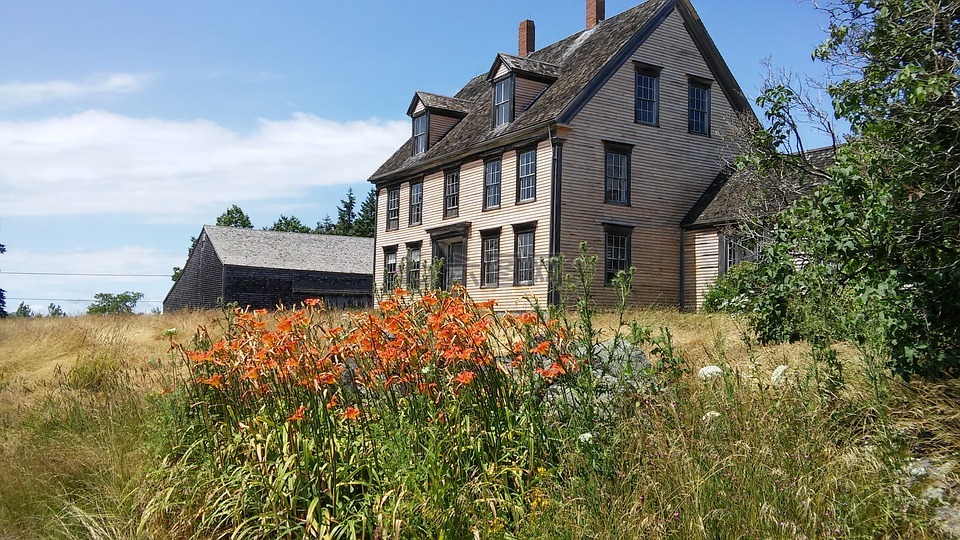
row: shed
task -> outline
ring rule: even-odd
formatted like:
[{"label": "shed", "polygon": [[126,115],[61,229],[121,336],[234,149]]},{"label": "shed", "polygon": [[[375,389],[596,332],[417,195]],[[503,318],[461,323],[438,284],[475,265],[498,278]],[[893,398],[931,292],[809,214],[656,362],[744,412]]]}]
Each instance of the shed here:
[{"label": "shed", "polygon": [[309,298],[319,298],[329,307],[366,307],[372,304],[374,238],[266,231],[205,225],[178,279],[164,299],[163,308],[165,312],[187,309],[211,309],[223,304],[234,303],[244,307],[273,309],[279,304],[289,306]]}]

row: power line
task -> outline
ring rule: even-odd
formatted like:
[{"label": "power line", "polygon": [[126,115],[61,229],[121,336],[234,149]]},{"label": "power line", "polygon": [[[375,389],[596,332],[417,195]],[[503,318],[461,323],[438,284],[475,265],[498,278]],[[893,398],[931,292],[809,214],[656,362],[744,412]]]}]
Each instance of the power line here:
[{"label": "power line", "polygon": [[72,273],[50,272],[20,272],[0,271],[0,274],[13,275],[31,275],[54,276],[77,276],[100,277],[162,277],[169,278],[171,274],[128,274],[106,273]]},{"label": "power line", "polygon": [[[7,297],[7,300],[33,301],[46,302],[95,302],[95,299],[76,299],[38,298],[12,297]],[[161,303],[164,301],[158,300],[138,300],[137,303]]]}]

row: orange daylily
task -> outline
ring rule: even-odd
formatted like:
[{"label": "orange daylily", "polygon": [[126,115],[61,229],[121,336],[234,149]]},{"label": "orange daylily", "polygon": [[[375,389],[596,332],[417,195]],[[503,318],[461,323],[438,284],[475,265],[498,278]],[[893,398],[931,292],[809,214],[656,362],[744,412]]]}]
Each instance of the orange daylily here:
[{"label": "orange daylily", "polygon": [[346,409],[343,413],[343,418],[346,420],[353,420],[357,419],[360,415],[360,411],[358,408],[351,406]]},{"label": "orange daylily", "polygon": [[288,422],[293,421],[299,421],[304,419],[304,414],[306,409],[306,405],[302,405],[297,408],[297,410],[286,419]]},{"label": "orange daylily", "polygon": [[451,380],[457,382],[460,386],[464,386],[468,385],[472,382],[475,377],[475,372],[465,370]]}]

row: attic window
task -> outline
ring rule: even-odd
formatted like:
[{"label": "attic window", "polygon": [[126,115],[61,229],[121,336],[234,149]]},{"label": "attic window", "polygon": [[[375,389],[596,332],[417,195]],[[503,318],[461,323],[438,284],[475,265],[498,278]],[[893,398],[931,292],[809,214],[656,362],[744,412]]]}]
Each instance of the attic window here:
[{"label": "attic window", "polygon": [[512,76],[494,83],[493,109],[494,123],[494,127],[509,123],[513,120],[513,101],[514,93]]},{"label": "attic window", "polygon": [[413,155],[418,155],[424,153],[427,148],[428,119],[426,113],[413,117]]}]

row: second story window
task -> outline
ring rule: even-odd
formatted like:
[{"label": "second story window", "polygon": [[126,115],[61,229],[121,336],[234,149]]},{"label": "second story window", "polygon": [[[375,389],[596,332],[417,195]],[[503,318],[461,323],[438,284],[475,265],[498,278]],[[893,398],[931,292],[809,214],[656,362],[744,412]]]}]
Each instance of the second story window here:
[{"label": "second story window", "polygon": [[509,123],[513,120],[513,79],[509,77],[494,83],[494,88],[493,105],[494,127]]},{"label": "second story window", "polygon": [[496,208],[500,206],[501,192],[501,160],[497,160],[486,162],[484,168],[484,209]]},{"label": "second story window", "polygon": [[688,132],[698,134],[709,135],[710,131],[710,84],[703,82],[690,80],[688,88]]},{"label": "second story window", "polygon": [[459,201],[460,181],[459,170],[446,171],[444,178],[444,218],[457,217],[459,214]]},{"label": "second story window", "polygon": [[410,184],[409,203],[409,225],[418,225],[422,223],[423,182],[415,182]]},{"label": "second story window", "polygon": [[399,228],[399,217],[400,195],[400,189],[398,187],[388,189],[387,204],[387,211],[386,230],[395,230]]},{"label": "second story window", "polygon": [[630,205],[630,157],[632,146],[609,143],[605,145],[605,202]]},{"label": "second story window", "polygon": [[413,118],[413,155],[418,155],[424,153],[427,148],[427,137],[428,129],[427,114],[425,113]]},{"label": "second story window", "polygon": [[523,151],[518,154],[517,175],[518,173],[517,196],[517,201],[520,202],[532,201],[536,199],[536,150],[532,149],[527,151]]},{"label": "second story window", "polygon": [[635,122],[645,124],[654,125],[658,125],[659,77],[659,71],[653,68],[641,67],[638,66],[636,71],[635,92]]}]

